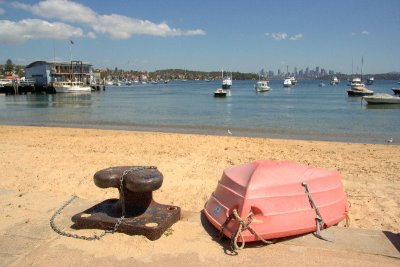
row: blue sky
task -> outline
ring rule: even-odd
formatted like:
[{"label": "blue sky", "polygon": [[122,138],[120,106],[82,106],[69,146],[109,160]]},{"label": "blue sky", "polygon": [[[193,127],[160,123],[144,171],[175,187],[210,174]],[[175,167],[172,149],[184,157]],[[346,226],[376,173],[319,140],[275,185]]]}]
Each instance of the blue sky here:
[{"label": "blue sky", "polygon": [[[15,64],[27,64],[36,60],[69,60],[71,55],[74,60],[81,60],[92,63],[95,68],[116,68],[153,71],[158,69],[175,68],[204,71],[225,70],[247,72],[257,72],[261,69],[286,71],[286,65],[291,72],[295,66],[299,69],[322,67],[345,73],[360,72],[362,56],[364,58],[363,73],[382,73],[400,70],[400,0],[369,0],[303,1],[297,0],[278,1],[256,0],[252,1],[170,0],[137,0],[133,1],[123,0],[74,1],[60,0],[32,0],[8,1],[0,0],[0,62],[4,64],[9,57]],[[70,39],[75,43],[70,45]]]}]

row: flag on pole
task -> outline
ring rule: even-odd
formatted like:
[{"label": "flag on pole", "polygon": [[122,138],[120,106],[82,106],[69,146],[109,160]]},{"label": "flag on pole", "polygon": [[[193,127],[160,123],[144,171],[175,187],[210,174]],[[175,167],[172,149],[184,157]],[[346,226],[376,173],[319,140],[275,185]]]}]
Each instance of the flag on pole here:
[{"label": "flag on pole", "polygon": [[70,44],[74,45],[73,44],[75,43],[71,40],[70,39]]}]

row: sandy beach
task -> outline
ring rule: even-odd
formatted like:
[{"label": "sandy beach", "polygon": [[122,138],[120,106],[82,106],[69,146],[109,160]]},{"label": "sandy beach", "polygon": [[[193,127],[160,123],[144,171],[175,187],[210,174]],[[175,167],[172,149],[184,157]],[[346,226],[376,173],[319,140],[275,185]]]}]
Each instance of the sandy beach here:
[{"label": "sandy beach", "polygon": [[[155,249],[166,254],[164,263],[172,262],[174,258],[185,254],[184,259],[194,258],[199,266],[204,259],[224,254],[218,242],[199,234],[201,227],[191,227],[191,223],[198,223],[202,208],[215,188],[223,170],[230,166],[260,159],[287,160],[339,171],[351,206],[350,211],[351,227],[357,228],[389,231],[396,234],[400,232],[400,148],[391,144],[384,145],[236,137],[232,135],[222,136],[84,129],[16,126],[0,126],[0,164],[1,168],[0,191],[1,204],[0,231],[3,241],[11,233],[25,229],[29,235],[42,241],[36,251],[15,260],[10,252],[9,262],[19,266],[31,264],[41,266],[57,262],[54,256],[39,255],[46,243],[51,252],[67,250],[73,255],[87,255],[92,261],[83,260],[82,265],[114,265],[110,257],[124,266],[131,262],[162,265],[162,256],[155,259],[151,256]],[[123,165],[156,165],[165,178],[162,187],[152,195],[158,203],[177,205],[182,208],[183,219],[172,227],[173,233],[153,242],[143,237],[120,234],[108,235],[101,240],[89,242],[59,236],[50,229],[48,220],[56,209],[73,195],[77,195],[82,202],[72,203],[70,208],[78,212],[88,203],[96,203],[109,198],[118,197],[117,189],[99,189],[93,182],[93,176],[96,171],[113,166]],[[357,260],[363,259],[373,265],[380,263],[393,264],[385,258],[371,258],[366,255],[346,263],[353,266],[358,264]],[[277,245],[271,253],[283,260],[274,262],[290,265],[300,263],[291,259],[284,260],[286,254],[279,249],[283,245]],[[249,250],[241,255],[260,253],[266,247]],[[331,265],[344,255],[332,253]],[[199,254],[191,255],[192,249],[197,247]],[[67,227],[72,223],[65,220],[65,229],[75,231]],[[79,262],[60,260],[67,265]],[[184,265],[189,261],[182,260],[179,265]]]}]

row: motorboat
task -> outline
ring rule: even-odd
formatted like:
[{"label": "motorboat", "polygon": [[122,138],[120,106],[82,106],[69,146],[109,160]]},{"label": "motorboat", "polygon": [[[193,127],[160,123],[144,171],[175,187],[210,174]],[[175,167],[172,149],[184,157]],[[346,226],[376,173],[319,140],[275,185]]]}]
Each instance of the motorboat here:
[{"label": "motorboat", "polygon": [[225,76],[224,77],[224,73],[222,69],[222,89],[230,89],[230,88],[232,85],[232,76],[227,75]]},{"label": "motorboat", "polygon": [[400,88],[392,88],[392,92],[393,91],[395,95],[400,95]]},{"label": "motorboat", "polygon": [[367,86],[368,85],[372,85],[374,82],[374,77],[368,77],[366,81]]},{"label": "motorboat", "polygon": [[351,82],[347,85],[352,87],[354,86],[358,86],[365,87],[365,85],[366,84],[362,83],[361,78],[357,77],[352,78],[349,82]]},{"label": "motorboat", "polygon": [[297,80],[294,76],[290,76],[292,77],[289,77],[290,81],[293,86],[297,84]]},{"label": "motorboat", "polygon": [[374,91],[370,90],[365,87],[357,86],[359,87],[352,87],[347,90],[348,96],[369,96],[374,94]]},{"label": "motorboat", "polygon": [[271,90],[271,89],[268,84],[270,82],[267,80],[260,80],[255,84],[255,88],[256,92],[266,92]]},{"label": "motorboat", "polygon": [[330,80],[330,84],[333,86],[339,84],[339,81],[337,77],[336,76],[332,77],[332,79]]},{"label": "motorboat", "polygon": [[360,78],[356,77],[354,77],[351,81],[350,88],[347,90],[348,96],[364,96],[373,95],[374,93],[375,92],[365,87],[366,86],[362,83]]},{"label": "motorboat", "polygon": [[[285,237],[317,231],[317,235],[321,229],[335,225],[348,217],[349,206],[340,175],[337,171],[308,166],[294,162],[286,161],[260,160],[230,167],[224,170],[221,178],[218,182],[216,189],[205,204],[204,211],[206,217],[214,227],[230,238],[235,236],[238,242],[258,241]],[[248,227],[242,227],[242,221],[251,222]],[[238,230],[243,230],[238,236]]]},{"label": "motorboat", "polygon": [[113,85],[116,86],[121,86],[122,84],[120,81],[116,80],[114,82],[113,80]]},{"label": "motorboat", "polygon": [[325,83],[322,82],[322,80],[319,84],[319,87],[325,87]]},{"label": "motorboat", "polygon": [[226,97],[227,95],[227,90],[226,92],[223,88],[219,88],[215,90],[214,93],[214,97]]},{"label": "motorboat", "polygon": [[91,92],[91,88],[89,85],[85,85],[81,82],[53,82],[52,85],[56,93],[70,93]]},{"label": "motorboat", "polygon": [[283,86],[286,87],[292,87],[293,85],[290,79],[291,78],[286,78],[283,83]]},{"label": "motorboat", "polygon": [[9,86],[13,85],[12,84],[12,79],[0,79],[0,87]]},{"label": "motorboat", "polygon": [[400,96],[395,96],[387,94],[375,94],[377,95],[369,96],[363,96],[363,98],[362,99],[366,101],[369,104],[400,104]]}]

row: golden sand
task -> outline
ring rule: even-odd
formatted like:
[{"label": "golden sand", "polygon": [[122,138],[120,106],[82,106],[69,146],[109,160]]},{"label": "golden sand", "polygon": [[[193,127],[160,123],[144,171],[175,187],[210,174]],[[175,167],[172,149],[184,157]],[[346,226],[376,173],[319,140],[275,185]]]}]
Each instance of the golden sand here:
[{"label": "golden sand", "polygon": [[[0,230],[4,232],[17,222],[33,222],[44,204],[47,214],[52,214],[53,210],[75,193],[79,198],[96,202],[118,196],[117,189],[100,189],[93,184],[93,176],[96,171],[113,166],[130,165],[155,165],[164,175],[163,186],[152,195],[158,203],[178,205],[185,214],[199,213],[215,188],[223,170],[233,165],[250,162],[260,159],[279,160],[289,160],[305,164],[339,171],[350,203],[351,226],[358,228],[386,230],[396,233],[400,232],[400,150],[398,145],[388,145],[272,139],[242,137],[143,132],[66,128],[7,126],[0,126],[0,162],[1,170],[0,189],[4,192],[16,192],[5,198],[8,202],[1,205],[1,214],[5,214],[0,221]],[[75,240],[67,241],[63,245],[95,253],[96,248],[89,248]],[[145,239],[135,237],[136,242],[142,242],[142,254],[156,246]],[[130,242],[123,234],[107,237],[108,242]],[[176,234],[187,231],[185,224],[176,223],[173,228]],[[23,195],[31,197],[28,204],[23,201]],[[185,250],[185,246],[179,249]]]}]

